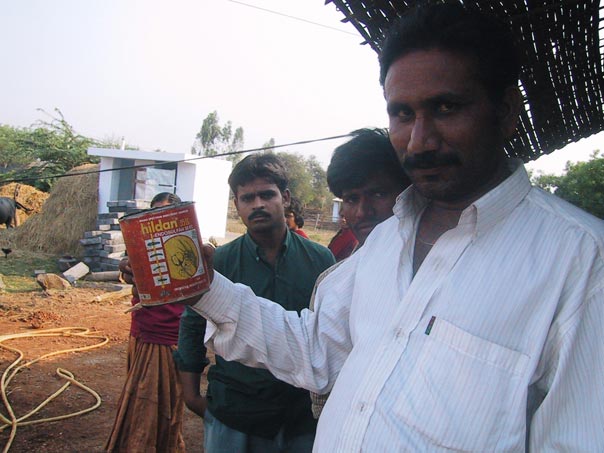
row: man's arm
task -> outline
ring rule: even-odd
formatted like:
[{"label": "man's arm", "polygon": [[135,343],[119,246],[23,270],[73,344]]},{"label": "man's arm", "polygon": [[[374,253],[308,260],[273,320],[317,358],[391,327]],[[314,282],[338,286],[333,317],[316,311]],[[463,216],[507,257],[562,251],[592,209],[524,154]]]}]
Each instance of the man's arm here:
[{"label": "man's arm", "polygon": [[186,406],[193,412],[203,418],[207,407],[207,401],[206,397],[201,395],[200,392],[201,373],[197,373],[181,371],[180,374],[180,381],[182,385],[184,398]]},{"label": "man's arm", "polygon": [[604,374],[604,343],[601,332],[604,325],[604,289],[599,289],[584,302],[568,319],[553,325],[544,350],[543,358],[539,366],[543,369],[543,375],[535,385],[542,399],[537,404],[537,408],[531,421],[528,446],[530,452],[549,451],[604,451],[604,429],[601,424],[604,419],[604,386],[601,381]]},{"label": "man's arm", "polygon": [[342,264],[321,283],[317,290],[317,310],[313,313],[304,309],[300,315],[268,300],[256,296],[249,287],[231,282],[217,272],[210,290],[192,308],[211,321],[208,325],[207,345],[227,360],[238,361],[250,366],[267,368],[277,378],[296,386],[322,393],[330,390],[352,347],[348,322],[357,257]]},{"label": "man's arm", "polygon": [[207,404],[206,397],[201,395],[200,390],[201,375],[204,369],[209,363],[206,354],[206,349],[203,343],[207,321],[187,307],[181,318],[179,332],[178,349],[174,353],[174,360],[179,371],[185,403],[189,409],[203,418]]}]

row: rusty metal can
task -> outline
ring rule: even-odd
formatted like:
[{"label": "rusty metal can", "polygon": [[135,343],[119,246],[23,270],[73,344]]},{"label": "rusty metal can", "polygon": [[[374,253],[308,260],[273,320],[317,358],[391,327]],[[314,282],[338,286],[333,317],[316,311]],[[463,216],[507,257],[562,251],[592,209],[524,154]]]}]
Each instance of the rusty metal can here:
[{"label": "rusty metal can", "polygon": [[201,251],[202,241],[193,202],[186,202],[152,209],[124,216],[119,221],[138,292],[141,306],[154,306],[181,301],[204,293],[209,289],[210,283],[206,264]]}]

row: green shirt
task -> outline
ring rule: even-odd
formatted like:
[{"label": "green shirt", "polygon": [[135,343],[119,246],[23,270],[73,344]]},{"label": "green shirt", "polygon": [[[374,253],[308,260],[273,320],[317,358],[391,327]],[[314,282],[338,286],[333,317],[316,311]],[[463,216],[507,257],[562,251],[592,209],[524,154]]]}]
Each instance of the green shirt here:
[{"label": "green shirt", "polygon": [[[316,423],[311,414],[309,393],[278,380],[268,370],[251,368],[236,362],[229,362],[216,355],[216,364],[208,371],[208,408],[213,416],[229,427],[249,434],[271,438],[283,427],[287,437],[312,432],[316,429]],[[217,249],[214,256],[214,268],[231,281],[249,286],[256,295],[272,300],[287,309],[299,312],[308,306],[315,281],[319,274],[336,262],[327,248],[287,231],[282,250],[273,268],[263,259],[260,249],[247,234]],[[205,329],[205,320],[188,307],[183,314],[179,336],[179,369],[194,371],[205,358],[205,348],[199,345],[199,330]]]}]

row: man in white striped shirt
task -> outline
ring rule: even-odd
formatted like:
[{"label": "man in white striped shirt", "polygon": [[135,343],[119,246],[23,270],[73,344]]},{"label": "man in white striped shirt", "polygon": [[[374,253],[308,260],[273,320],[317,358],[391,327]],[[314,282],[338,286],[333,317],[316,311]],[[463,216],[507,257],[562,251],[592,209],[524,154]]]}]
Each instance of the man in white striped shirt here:
[{"label": "man in white striped shirt", "polygon": [[531,185],[521,162],[507,158],[502,146],[514,133],[522,102],[517,84],[519,69],[509,31],[495,20],[450,4],[417,9],[405,16],[387,36],[380,59],[381,77],[389,115],[391,140],[413,185],[398,197],[393,217],[378,225],[360,250],[334,270],[317,288],[314,314],[305,310],[300,316],[255,296],[246,286],[234,284],[216,273],[210,291],[192,307],[210,320],[206,343],[223,357],[270,370],[277,378],[318,393],[332,392],[319,421],[314,452],[481,451],[604,451],[604,335],[604,227],[600,220]]}]

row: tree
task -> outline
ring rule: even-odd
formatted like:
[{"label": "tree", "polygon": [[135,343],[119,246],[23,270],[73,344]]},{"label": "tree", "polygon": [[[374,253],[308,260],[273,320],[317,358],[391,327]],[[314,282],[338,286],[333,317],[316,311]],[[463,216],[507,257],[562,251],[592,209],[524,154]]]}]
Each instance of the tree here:
[{"label": "tree", "polygon": [[533,178],[533,182],[539,186],[572,203],[600,218],[604,218],[604,158],[599,157],[599,150],[593,152],[590,160],[586,162],[571,163],[567,162],[565,169],[565,173],[561,176],[546,174],[540,175]]},{"label": "tree", "polygon": [[23,143],[29,142],[28,137],[30,133],[27,129],[13,127],[6,125],[0,125],[0,173],[5,173],[13,171],[26,166],[30,163],[35,160],[35,156],[31,147],[23,147]]},{"label": "tree", "polygon": [[[217,111],[209,113],[203,121],[200,130],[196,135],[192,150],[195,154],[206,156],[216,156],[214,155],[238,151],[242,149],[244,145],[244,131],[242,127],[235,128],[234,133],[231,121],[227,121],[224,127],[220,125],[219,117]],[[240,153],[234,155],[226,156],[226,159],[236,163],[243,157]]]},{"label": "tree", "polygon": [[305,158],[301,155],[297,153],[280,152],[275,154],[282,159],[288,171],[289,183],[289,187],[292,195],[298,199],[305,208],[323,209],[326,201],[329,197],[329,192],[327,186],[325,170],[320,165],[315,156]]},{"label": "tree", "polygon": [[262,148],[264,148],[264,151],[262,152],[274,152],[275,142],[274,138],[271,137],[269,140],[262,145]]},{"label": "tree", "polygon": [[7,171],[0,176],[0,182],[12,179],[29,178],[36,178],[29,183],[41,190],[48,191],[54,182],[53,176],[65,173],[75,167],[85,163],[98,162],[98,158],[87,155],[88,147],[98,144],[95,140],[76,133],[73,127],[67,122],[59,109],[54,109],[55,115],[51,115],[41,110],[50,117],[50,121],[37,121],[32,128],[16,128],[9,126],[2,126],[0,133],[0,148],[2,156],[2,165]]},{"label": "tree", "polygon": [[313,189],[313,198],[312,202],[313,206],[319,209],[323,209],[327,201],[331,199],[331,194],[328,188],[326,172],[313,154],[306,159],[306,165],[311,178],[311,185]]},{"label": "tree", "polygon": [[307,169],[304,157],[297,153],[280,152],[276,154],[284,163],[287,170],[289,181],[289,188],[293,196],[295,197],[305,206],[313,199],[311,179]]}]

